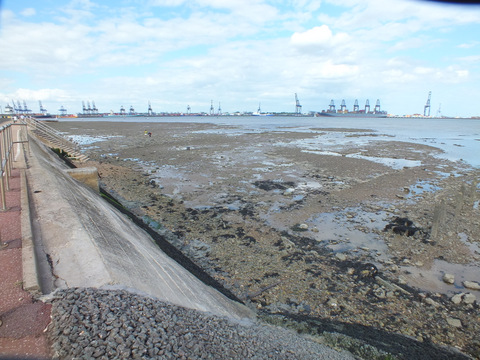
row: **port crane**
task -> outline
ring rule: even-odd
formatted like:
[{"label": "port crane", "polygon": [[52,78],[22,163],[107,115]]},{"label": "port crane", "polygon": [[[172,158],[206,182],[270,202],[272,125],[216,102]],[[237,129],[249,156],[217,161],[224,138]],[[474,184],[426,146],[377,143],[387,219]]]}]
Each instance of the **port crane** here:
[{"label": "port crane", "polygon": [[367,98],[365,105],[365,113],[369,113],[370,111],[370,106],[369,101]]},{"label": "port crane", "polygon": [[187,115],[190,115],[191,111],[191,109],[190,105],[187,105]]},{"label": "port crane", "polygon": [[153,112],[150,101],[148,103],[148,115],[151,116],[153,115]]},{"label": "port crane", "polygon": [[296,102],[295,109],[295,114],[297,115],[301,115],[302,113],[302,106],[299,101],[297,94],[296,92],[295,94],[295,104]]},{"label": "port crane", "polygon": [[216,114],[221,115],[222,113],[222,111],[221,106],[219,101],[218,113]]},{"label": "port crane", "polygon": [[335,107],[334,100],[332,99],[329,105],[329,112],[335,112]]},{"label": "port crane", "polygon": [[380,105],[380,101],[381,100],[377,99],[376,104],[374,110],[375,114],[376,113],[381,111]]},{"label": "port crane", "polygon": [[353,112],[357,112],[359,111],[359,107],[358,100],[357,98],[354,103]]},{"label": "port crane", "polygon": [[47,109],[44,108],[41,101],[39,101],[39,105],[40,111],[43,115],[47,114]]},{"label": "port crane", "polygon": [[341,113],[345,113],[346,111],[346,103],[344,99],[342,99],[340,111]]},{"label": "port crane", "polygon": [[210,115],[214,115],[214,111],[213,100],[211,100],[210,113]]},{"label": "port crane", "polygon": [[65,116],[67,112],[67,108],[66,110],[63,105],[62,105],[60,109],[59,110],[61,116]]},{"label": "port crane", "polygon": [[430,117],[430,109],[431,95],[431,91],[429,91],[428,96],[427,102],[426,103],[424,107],[424,116],[426,116]]},{"label": "port crane", "polygon": [[92,101],[92,108],[91,110],[93,114],[98,114],[98,110],[96,106],[94,101]]}]

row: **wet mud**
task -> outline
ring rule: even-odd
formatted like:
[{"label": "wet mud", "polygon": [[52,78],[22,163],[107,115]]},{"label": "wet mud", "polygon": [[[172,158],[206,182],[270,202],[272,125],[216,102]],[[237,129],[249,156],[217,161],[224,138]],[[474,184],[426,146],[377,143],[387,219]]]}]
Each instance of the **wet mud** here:
[{"label": "wet mud", "polygon": [[[355,142],[365,136],[366,129],[285,129],[265,132],[243,131],[240,127],[195,123],[151,123],[59,122],[53,126],[79,142],[90,137],[81,147],[90,157],[89,163],[77,166],[97,166],[103,188],[154,229],[169,234],[172,244],[234,295],[262,313],[328,321],[354,327],[364,327],[384,334],[403,335],[420,343],[452,347],[474,357],[480,357],[480,317],[479,312],[480,290],[464,286],[465,281],[480,282],[480,247],[479,170],[460,162],[451,162],[438,157],[440,150],[432,146],[396,141],[372,140]],[[341,133],[353,141],[333,147],[321,140],[332,133]],[[447,283],[442,279],[446,273],[453,275],[453,283]],[[146,130],[152,133],[151,137],[143,135]]]}]

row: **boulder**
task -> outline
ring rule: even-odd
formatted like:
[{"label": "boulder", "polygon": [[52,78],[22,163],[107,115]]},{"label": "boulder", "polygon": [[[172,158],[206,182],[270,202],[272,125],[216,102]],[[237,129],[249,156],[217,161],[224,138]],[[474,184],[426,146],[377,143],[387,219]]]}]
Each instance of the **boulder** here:
[{"label": "boulder", "polygon": [[480,290],[480,284],[478,282],[470,281],[464,281],[463,283],[464,287],[473,290]]},{"label": "boulder", "polygon": [[455,278],[456,277],[452,274],[445,273],[443,276],[443,281],[448,284],[454,284]]}]

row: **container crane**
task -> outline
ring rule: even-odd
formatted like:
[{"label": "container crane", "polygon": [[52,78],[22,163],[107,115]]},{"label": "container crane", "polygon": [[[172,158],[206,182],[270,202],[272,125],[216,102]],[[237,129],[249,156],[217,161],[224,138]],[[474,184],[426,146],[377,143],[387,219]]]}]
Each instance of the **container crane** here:
[{"label": "container crane", "polygon": [[376,104],[374,109],[374,113],[378,113],[381,112],[380,104],[380,100],[378,99],[377,98]]},{"label": "container crane", "polygon": [[358,99],[356,99],[354,103],[353,112],[359,112],[359,108]]},{"label": "container crane", "polygon": [[39,101],[39,105],[40,111],[43,115],[47,114],[47,109],[44,108],[41,101]]},{"label": "container crane", "polygon": [[214,115],[214,111],[213,100],[211,100],[210,113],[210,115]]},{"label": "container crane", "polygon": [[426,103],[424,107],[424,116],[426,116],[430,117],[430,109],[431,95],[431,91],[429,91],[428,96],[427,102]]},{"label": "container crane", "polygon": [[148,103],[148,116],[152,116],[153,114],[153,112],[150,101]]},{"label": "container crane", "polygon": [[341,113],[345,113],[346,111],[346,104],[344,99],[342,99],[340,111]]},{"label": "container crane", "polygon": [[365,105],[365,113],[369,113],[370,111],[370,106],[369,101],[367,98]]},{"label": "container crane", "polygon": [[296,102],[295,109],[295,114],[297,115],[301,115],[302,113],[302,107],[298,99],[297,93],[295,93],[295,104]]},{"label": "container crane", "polygon": [[65,116],[67,112],[68,111],[64,108],[63,104],[59,110],[61,116]]},{"label": "container crane", "polygon": [[334,100],[332,99],[329,105],[329,110],[327,111],[332,112],[336,112],[335,107]]}]

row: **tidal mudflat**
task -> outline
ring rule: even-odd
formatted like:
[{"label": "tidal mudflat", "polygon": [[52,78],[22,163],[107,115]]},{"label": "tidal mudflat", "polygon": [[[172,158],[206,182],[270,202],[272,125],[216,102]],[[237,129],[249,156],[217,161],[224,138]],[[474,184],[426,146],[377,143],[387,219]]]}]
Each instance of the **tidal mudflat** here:
[{"label": "tidal mudflat", "polygon": [[233,293],[263,314],[281,314],[293,319],[321,319],[345,326],[365,326],[373,331],[410,336],[422,343],[452,346],[479,358],[480,247],[479,168],[445,155],[441,140],[412,141],[365,127],[324,126],[246,127],[240,125],[199,122],[162,122],[67,121],[51,124],[78,143],[92,161],[80,166],[97,166],[103,187],[152,226],[175,235],[175,245]]}]

